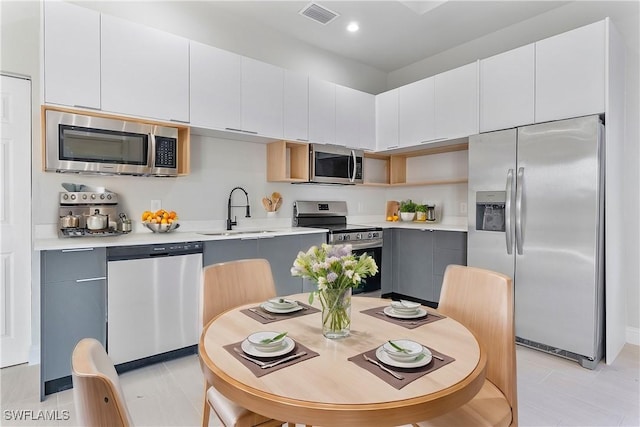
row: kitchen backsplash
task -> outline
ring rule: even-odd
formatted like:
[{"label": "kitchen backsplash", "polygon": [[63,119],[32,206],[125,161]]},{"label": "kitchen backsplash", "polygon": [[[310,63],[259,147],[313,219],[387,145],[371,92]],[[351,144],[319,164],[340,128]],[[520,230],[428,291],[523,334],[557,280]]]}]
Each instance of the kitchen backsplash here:
[{"label": "kitchen backsplash", "polygon": [[[283,203],[277,215],[278,220],[292,217],[292,204],[294,200],[347,200],[350,217],[379,217],[384,219],[386,201],[411,199],[417,202],[435,202],[444,217],[466,217],[460,205],[467,202],[467,184],[459,184],[389,188],[377,187],[274,183],[266,181],[266,145],[241,141],[191,135],[191,175],[175,178],[154,178],[123,176],[92,176],[43,172],[34,172],[33,199],[33,224],[39,226],[55,223],[58,215],[58,192],[64,191],[61,184],[65,182],[104,187],[119,194],[119,210],[126,213],[137,223],[143,210],[151,209],[151,200],[161,200],[161,208],[177,211],[182,221],[223,224],[226,217],[229,190],[239,185],[248,190],[252,219],[245,219],[242,211],[235,209],[233,214],[238,216],[238,225],[267,218],[266,212],[262,206],[262,198],[276,191],[283,195]],[[414,160],[414,167],[430,167],[426,158],[423,165]],[[466,170],[466,157],[461,157],[461,165],[454,165]],[[238,204],[245,202],[238,197]],[[234,194],[234,200],[241,194]]]}]

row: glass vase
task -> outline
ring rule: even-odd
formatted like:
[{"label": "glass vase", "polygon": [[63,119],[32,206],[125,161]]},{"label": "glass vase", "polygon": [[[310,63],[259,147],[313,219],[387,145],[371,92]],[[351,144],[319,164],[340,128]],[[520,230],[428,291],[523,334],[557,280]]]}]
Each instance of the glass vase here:
[{"label": "glass vase", "polygon": [[331,339],[337,339],[346,337],[350,335],[351,315],[351,303],[352,289],[348,288],[343,290],[327,289],[319,292],[319,297],[321,301],[322,309],[322,330],[325,337]]}]

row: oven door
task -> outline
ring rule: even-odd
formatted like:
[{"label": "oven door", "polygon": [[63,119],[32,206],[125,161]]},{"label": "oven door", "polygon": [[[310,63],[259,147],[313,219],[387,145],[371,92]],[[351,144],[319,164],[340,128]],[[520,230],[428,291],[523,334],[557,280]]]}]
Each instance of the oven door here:
[{"label": "oven door", "polygon": [[381,289],[382,265],[382,242],[371,244],[369,241],[364,243],[352,243],[352,252],[355,256],[359,256],[366,252],[370,256],[374,259],[378,268],[378,273],[371,277],[366,278],[363,282],[363,286],[353,289],[353,294],[377,291]]},{"label": "oven door", "polygon": [[311,144],[310,167],[310,181],[318,183],[343,184],[354,184],[363,183],[363,172],[364,156],[362,151],[349,149],[339,146],[316,144]]}]

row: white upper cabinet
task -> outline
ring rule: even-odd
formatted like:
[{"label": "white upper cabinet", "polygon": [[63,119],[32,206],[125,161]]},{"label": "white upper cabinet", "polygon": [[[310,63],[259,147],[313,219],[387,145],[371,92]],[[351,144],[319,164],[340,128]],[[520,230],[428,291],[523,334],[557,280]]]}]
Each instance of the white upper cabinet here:
[{"label": "white upper cabinet", "polygon": [[401,87],[399,88],[398,101],[398,122],[399,146],[402,147],[414,146],[431,141],[435,139],[435,102],[434,89],[435,77],[430,77]]},{"label": "white upper cabinet", "polygon": [[101,40],[101,68],[102,110],[119,113],[185,122],[189,122],[189,40],[158,30],[106,15],[102,15]]},{"label": "white upper cabinet", "polygon": [[336,126],[335,104],[336,99],[335,94],[336,92],[334,83],[321,80],[309,77],[309,142],[331,144],[335,144]]},{"label": "white upper cabinet", "polygon": [[360,120],[360,139],[359,148],[369,151],[376,151],[376,108],[375,103],[376,97],[372,94],[364,92],[358,92]]},{"label": "white upper cabinet", "polygon": [[44,99],[46,103],[59,104],[97,109],[101,109],[100,92],[100,16],[99,12],[65,2],[47,1],[44,4]]},{"label": "white upper cabinet", "polygon": [[284,139],[292,141],[301,141],[305,142],[309,140],[309,133],[308,118],[309,108],[309,79],[307,75],[285,70],[284,75]]},{"label": "white upper cabinet", "polygon": [[375,150],[375,96],[361,91],[338,85],[336,85],[336,144],[351,148],[367,150]]},{"label": "white upper cabinet", "polygon": [[535,46],[536,51],[535,122],[542,122],[604,112],[605,108],[606,27],[605,20],[537,42]]},{"label": "white upper cabinet", "polygon": [[377,150],[385,150],[398,147],[399,129],[399,89],[395,89],[376,95],[375,104],[376,102],[376,146]]},{"label": "white upper cabinet", "polygon": [[350,148],[360,148],[360,118],[359,91],[339,85],[335,85],[335,97],[336,101],[335,114],[336,132],[335,143]]},{"label": "white upper cabinet", "polygon": [[469,136],[478,133],[478,67],[477,61],[440,74],[435,76],[435,139],[449,139]]},{"label": "white upper cabinet", "polygon": [[283,138],[283,107],[284,69],[250,58],[242,57],[242,130],[249,133],[278,138]]},{"label": "white upper cabinet", "polygon": [[241,76],[242,56],[233,53],[197,42],[190,41],[190,109],[191,125],[199,127],[217,129],[241,129]]},{"label": "white upper cabinet", "polygon": [[534,89],[535,77],[534,72],[535,48],[533,43],[480,61],[480,132],[485,132],[519,126],[534,123]]}]

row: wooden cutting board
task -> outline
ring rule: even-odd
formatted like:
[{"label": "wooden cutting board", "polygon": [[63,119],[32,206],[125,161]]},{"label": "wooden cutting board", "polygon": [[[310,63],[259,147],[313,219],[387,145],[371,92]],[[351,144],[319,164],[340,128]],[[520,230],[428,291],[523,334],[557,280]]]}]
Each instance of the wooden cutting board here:
[{"label": "wooden cutting board", "polygon": [[400,203],[397,201],[387,201],[386,206],[386,213],[385,218],[390,217],[388,216],[398,215],[399,217],[399,211]]}]

